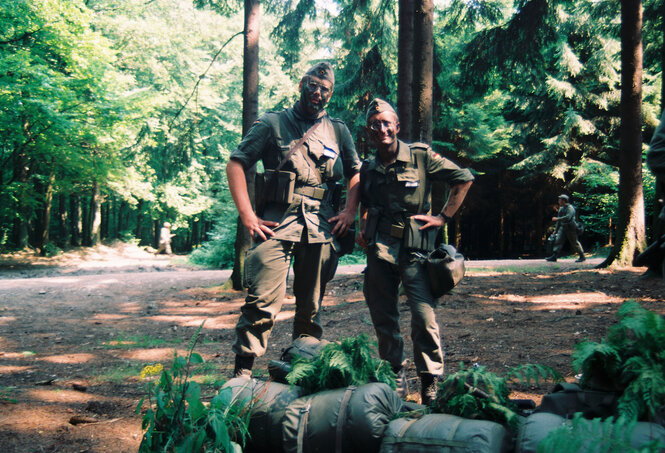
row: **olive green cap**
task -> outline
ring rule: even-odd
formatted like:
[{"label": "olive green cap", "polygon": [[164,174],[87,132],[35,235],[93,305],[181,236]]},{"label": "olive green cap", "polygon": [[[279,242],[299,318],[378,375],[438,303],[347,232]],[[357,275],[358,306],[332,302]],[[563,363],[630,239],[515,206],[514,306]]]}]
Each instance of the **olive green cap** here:
[{"label": "olive green cap", "polygon": [[558,196],[559,199],[562,199],[567,202],[569,201],[569,197],[567,195],[563,194]]},{"label": "olive green cap", "polygon": [[387,102],[378,98],[374,98],[370,103],[367,111],[366,118],[367,122],[374,115],[385,112],[391,112],[396,115],[397,114],[391,105]]},{"label": "olive green cap", "polygon": [[334,85],[335,82],[334,77],[334,72],[331,64],[327,62],[323,61],[316,64],[306,71],[305,75],[313,76],[323,80],[327,80]]}]

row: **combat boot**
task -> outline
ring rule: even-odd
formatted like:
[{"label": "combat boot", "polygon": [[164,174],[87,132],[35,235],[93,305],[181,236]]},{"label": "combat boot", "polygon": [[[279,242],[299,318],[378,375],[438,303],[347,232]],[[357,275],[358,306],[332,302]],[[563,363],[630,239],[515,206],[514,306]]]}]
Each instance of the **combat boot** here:
[{"label": "combat boot", "polygon": [[557,260],[557,253],[555,253],[550,256],[546,258],[546,261],[552,262],[556,262]]},{"label": "combat boot", "polygon": [[435,402],[438,386],[438,380],[437,376],[427,373],[421,373],[421,404],[428,406],[430,406]]},{"label": "combat boot", "polygon": [[250,378],[252,373],[251,370],[253,366],[254,362],[254,356],[245,356],[235,355],[235,363],[233,375],[234,378],[243,377]]},{"label": "combat boot", "polygon": [[579,256],[579,258],[575,261],[579,263],[586,261],[586,259],[584,253],[580,253]]},{"label": "combat boot", "polygon": [[406,371],[404,367],[403,367],[396,371],[396,391],[401,399],[405,399],[409,395],[408,382],[406,376]]}]

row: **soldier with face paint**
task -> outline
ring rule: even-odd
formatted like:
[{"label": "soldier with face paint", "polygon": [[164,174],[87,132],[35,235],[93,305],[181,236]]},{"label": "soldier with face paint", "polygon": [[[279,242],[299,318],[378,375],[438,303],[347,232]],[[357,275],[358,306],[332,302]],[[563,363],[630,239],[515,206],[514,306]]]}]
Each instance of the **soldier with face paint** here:
[{"label": "soldier with face paint", "polygon": [[[367,248],[367,263],[363,290],[377,336],[381,358],[388,361],[398,376],[398,392],[403,398],[408,392],[404,368],[404,343],[400,332],[398,299],[400,281],[405,291],[412,318],[411,325],[415,365],[421,381],[421,400],[423,404],[431,403],[436,393],[437,378],[444,373],[443,351],[440,343],[439,328],[435,315],[436,300],[433,296],[421,256],[426,250],[416,249],[408,236],[426,236],[431,229],[441,227],[456,213],[474,179],[471,172],[434,153],[430,147],[422,143],[407,144],[396,138],[400,128],[399,118],[391,105],[380,99],[373,99],[366,114],[367,132],[370,144],[376,149],[376,154],[363,163],[360,178],[361,206],[361,230],[357,238],[358,244]],[[431,214],[430,197],[433,181],[442,181],[450,185],[450,196],[439,215]]]},{"label": "soldier with face paint", "polygon": [[[296,309],[292,338],[303,336],[322,337],[319,311],[326,284],[334,275],[338,263],[339,238],[345,236],[354,222],[359,202],[358,185],[360,164],[350,132],[343,122],[328,116],[325,107],[333,94],[334,74],[330,63],[324,62],[315,65],[306,72],[299,84],[300,97],[293,107],[262,115],[251,128],[231,156],[226,170],[230,189],[242,223],[256,242],[246,255],[244,277],[248,292],[236,329],[234,376],[250,376],[255,357],[265,354],[269,336],[285,296],[288,268],[293,260]],[[261,213],[252,208],[245,180],[245,172],[260,160],[266,170],[276,169],[284,159],[276,184],[266,184],[271,187],[289,187],[288,195],[269,192]],[[348,181],[345,209],[339,211],[333,196],[342,177]]]}]

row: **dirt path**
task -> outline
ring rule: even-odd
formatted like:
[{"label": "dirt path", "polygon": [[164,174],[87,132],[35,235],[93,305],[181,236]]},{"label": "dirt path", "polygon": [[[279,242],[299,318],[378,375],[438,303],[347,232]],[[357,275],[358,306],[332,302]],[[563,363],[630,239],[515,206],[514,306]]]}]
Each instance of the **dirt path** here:
[{"label": "dirt path", "polygon": [[[133,252],[104,250],[93,256],[53,261],[16,257],[0,259],[0,452],[136,452],[141,438],[140,417],[133,412],[144,391],[138,376],[143,366],[159,362],[169,366],[174,348],[183,351],[196,329],[206,320],[198,350],[208,363],[198,376],[209,396],[230,373],[233,359],[229,348],[234,338],[233,328],[245,294],[238,292],[223,292],[218,286],[228,278],[229,271],[192,270],[167,258]],[[620,303],[631,297],[641,302],[645,307],[665,314],[662,302],[665,288],[661,280],[639,280],[643,268],[612,271],[592,269],[599,259],[580,265],[566,259],[556,264],[524,260],[468,263],[468,274],[452,295],[444,297],[438,311],[449,371],[457,370],[457,363],[481,363],[499,374],[516,364],[543,363],[554,367],[571,378],[570,356],[575,343],[584,338],[600,340]],[[334,340],[363,333],[374,336],[362,295],[362,266],[343,267],[328,288],[323,312],[326,339]],[[257,361],[256,374],[263,375],[268,359],[278,358],[282,349],[290,344],[293,299],[288,297],[270,341],[268,353]],[[548,388],[520,388],[516,394],[537,399]],[[407,306],[401,308],[403,331],[408,336],[410,319]],[[409,374],[415,395],[418,386],[414,367],[410,363]],[[407,338],[407,356],[411,354],[411,344]]]}]

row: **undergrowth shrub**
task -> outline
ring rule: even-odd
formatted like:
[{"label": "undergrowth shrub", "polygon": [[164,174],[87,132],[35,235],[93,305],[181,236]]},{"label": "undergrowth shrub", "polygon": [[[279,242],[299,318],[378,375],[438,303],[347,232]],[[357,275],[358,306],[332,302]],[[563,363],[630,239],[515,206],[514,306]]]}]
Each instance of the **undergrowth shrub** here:
[{"label": "undergrowth shrub", "polygon": [[487,370],[484,366],[475,365],[465,370],[463,363],[460,363],[460,370],[453,374],[449,375],[440,383],[432,409],[433,412],[456,415],[464,418],[494,421],[516,429],[518,420],[517,406],[509,398],[509,383],[514,382],[525,384],[539,384],[540,380],[558,382],[564,379],[556,370],[546,366],[531,364],[518,366],[508,370],[504,376],[500,376]]},{"label": "undergrowth shrub", "polygon": [[622,304],[617,313],[618,323],[608,328],[606,338],[598,342],[585,341],[576,345],[573,355],[573,368],[582,374],[580,382],[581,387],[622,393],[618,400],[617,415],[636,420],[655,421],[662,421],[662,411],[665,406],[665,319],[658,314],[647,310],[634,301],[628,300]]},{"label": "undergrowth shrub", "polygon": [[318,355],[311,359],[296,357],[292,363],[292,369],[286,378],[290,384],[302,387],[306,395],[324,390],[346,387],[352,385],[357,386],[372,382],[383,382],[396,389],[396,377],[388,362],[377,358],[375,345],[364,333],[356,337],[347,338],[338,343],[331,343],[323,347]]},{"label": "undergrowth shrub", "polygon": [[[138,452],[176,452],[180,453],[217,452],[229,453],[238,451],[236,442],[243,445],[248,433],[250,410],[249,402],[238,400],[232,396],[232,388],[222,388],[216,396],[208,403],[201,401],[201,386],[190,379],[190,365],[203,364],[203,358],[193,351],[203,324],[199,328],[190,342],[186,357],[179,357],[176,352],[170,371],[165,369],[160,365],[146,367],[141,374],[142,378],[161,373],[159,380],[147,382],[146,389],[149,406],[142,420],[142,427],[145,431]],[[140,413],[145,397],[137,404],[136,413]]]}]

